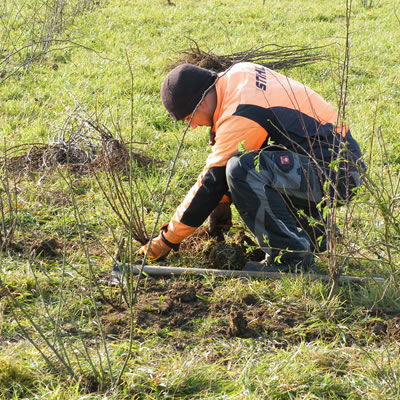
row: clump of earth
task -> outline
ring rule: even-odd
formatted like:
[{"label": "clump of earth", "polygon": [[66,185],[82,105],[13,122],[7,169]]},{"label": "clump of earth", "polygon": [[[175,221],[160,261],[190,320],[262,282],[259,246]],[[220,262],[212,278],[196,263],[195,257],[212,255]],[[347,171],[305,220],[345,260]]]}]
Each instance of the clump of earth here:
[{"label": "clump of earth", "polygon": [[212,268],[230,270],[241,270],[247,261],[260,261],[266,256],[244,230],[240,230],[231,236],[227,234],[223,235],[222,233],[214,235],[210,234],[207,226],[202,226],[186,239],[182,243],[180,247],[179,253],[192,258],[201,257],[202,262]]}]

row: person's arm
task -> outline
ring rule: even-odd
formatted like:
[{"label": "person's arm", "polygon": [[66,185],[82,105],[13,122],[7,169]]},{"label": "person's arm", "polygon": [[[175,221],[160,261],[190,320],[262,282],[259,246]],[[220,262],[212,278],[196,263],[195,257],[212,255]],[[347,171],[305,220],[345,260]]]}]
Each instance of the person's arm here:
[{"label": "person's arm", "polygon": [[[267,134],[257,123],[242,117],[231,116],[217,125],[216,143],[213,147],[213,151],[209,156],[205,167],[195,183],[189,191],[184,200],[178,207],[170,222],[162,229],[158,237],[153,240],[161,249],[151,258],[155,260],[167,254],[172,249],[177,250],[181,242],[198,228],[216,208],[228,190],[225,171],[227,162],[232,155],[238,152],[239,145],[241,142],[246,150],[258,150],[266,138]],[[148,248],[144,245],[142,252]]]},{"label": "person's arm", "polygon": [[[168,224],[164,224],[160,231],[159,235],[151,241],[150,249],[148,253],[148,258],[152,260],[157,260],[167,255],[171,249],[177,251],[181,242],[192,233],[205,221],[208,216],[216,207],[226,192],[228,188],[225,175],[225,166],[210,167],[210,169],[206,166],[202,173],[198,177],[196,184],[192,187]],[[141,248],[140,253],[144,255],[147,251],[148,243]]]}]

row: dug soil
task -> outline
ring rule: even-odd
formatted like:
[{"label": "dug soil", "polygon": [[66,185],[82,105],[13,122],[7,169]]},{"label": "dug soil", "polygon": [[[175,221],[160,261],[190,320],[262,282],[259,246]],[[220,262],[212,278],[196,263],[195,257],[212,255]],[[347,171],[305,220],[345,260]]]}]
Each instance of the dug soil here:
[{"label": "dug soil", "polygon": [[127,339],[131,331],[131,315],[133,319],[133,334],[135,339],[140,339],[144,332],[155,333],[164,337],[167,333],[180,332],[179,337],[185,336],[193,340],[206,332],[207,337],[248,338],[272,342],[276,345],[285,346],[291,343],[308,342],[319,340],[327,342],[333,341],[339,337],[349,345],[356,343],[362,344],[374,342],[400,342],[400,316],[392,316],[388,318],[372,318],[367,323],[352,321],[345,315],[333,317],[327,313],[308,311],[297,304],[276,304],[251,293],[246,294],[239,300],[220,298],[213,293],[213,289],[207,282],[187,280],[186,278],[162,280],[147,278],[143,280],[132,314],[126,304],[105,307],[102,314],[102,320],[105,334],[111,339]]}]

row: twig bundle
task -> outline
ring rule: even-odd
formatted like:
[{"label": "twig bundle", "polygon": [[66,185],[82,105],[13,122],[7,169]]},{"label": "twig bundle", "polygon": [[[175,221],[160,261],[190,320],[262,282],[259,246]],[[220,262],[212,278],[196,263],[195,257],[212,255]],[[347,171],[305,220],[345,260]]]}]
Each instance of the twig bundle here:
[{"label": "twig bundle", "polygon": [[75,111],[67,117],[62,126],[53,137],[49,140],[49,144],[38,143],[18,145],[7,150],[7,156],[4,160],[5,168],[10,172],[16,172],[43,171],[63,165],[70,167],[73,172],[87,172],[89,165],[95,161],[102,147],[102,142],[113,139],[111,133],[103,126],[94,126],[89,116],[77,114]]},{"label": "twig bundle", "polygon": [[282,46],[274,44],[268,44],[252,49],[225,55],[218,55],[210,51],[203,51],[193,39],[192,41],[194,45],[187,49],[179,51],[180,57],[169,65],[167,69],[172,69],[178,65],[185,63],[190,63],[217,72],[222,72],[234,64],[240,62],[253,62],[267,67],[273,69],[287,69],[305,65],[324,58],[324,56],[315,52],[323,47]]},{"label": "twig bundle", "polygon": [[115,138],[107,127],[96,119],[86,114],[76,113],[74,111],[65,121],[59,131],[54,135],[49,144],[38,143],[24,144],[16,146],[7,150],[7,157],[0,157],[0,161],[8,172],[17,173],[36,171],[44,171],[62,166],[66,166],[76,173],[86,173],[96,168],[106,167],[110,163],[124,171],[128,170],[130,160],[134,160],[139,166],[146,166],[158,162],[145,155],[134,152],[129,152],[122,140]]}]

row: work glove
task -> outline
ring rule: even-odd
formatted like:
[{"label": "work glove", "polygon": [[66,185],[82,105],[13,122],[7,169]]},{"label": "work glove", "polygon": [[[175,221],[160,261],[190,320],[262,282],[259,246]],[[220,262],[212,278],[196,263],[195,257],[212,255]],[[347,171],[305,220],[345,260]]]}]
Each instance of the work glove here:
[{"label": "work glove", "polygon": [[161,233],[156,237],[154,238],[146,244],[141,247],[139,251],[140,255],[145,255],[150,244],[150,248],[147,254],[147,259],[154,261],[158,260],[165,256],[170,252],[171,248],[164,241],[162,237],[162,233]]},{"label": "work glove", "polygon": [[230,203],[224,202],[219,203],[212,213],[210,214],[209,219],[209,230],[210,234],[216,234],[221,232],[225,232],[229,231],[232,225],[232,215],[230,205]]},{"label": "work glove", "polygon": [[145,255],[150,243],[150,248],[147,254],[147,259],[154,261],[159,260],[165,256],[167,256],[171,249],[178,251],[179,248],[179,244],[175,244],[170,242],[166,239],[164,235],[168,230],[168,223],[165,223],[161,228],[159,235],[151,240],[151,244],[149,240],[149,242],[140,248],[139,252],[141,255]]}]

